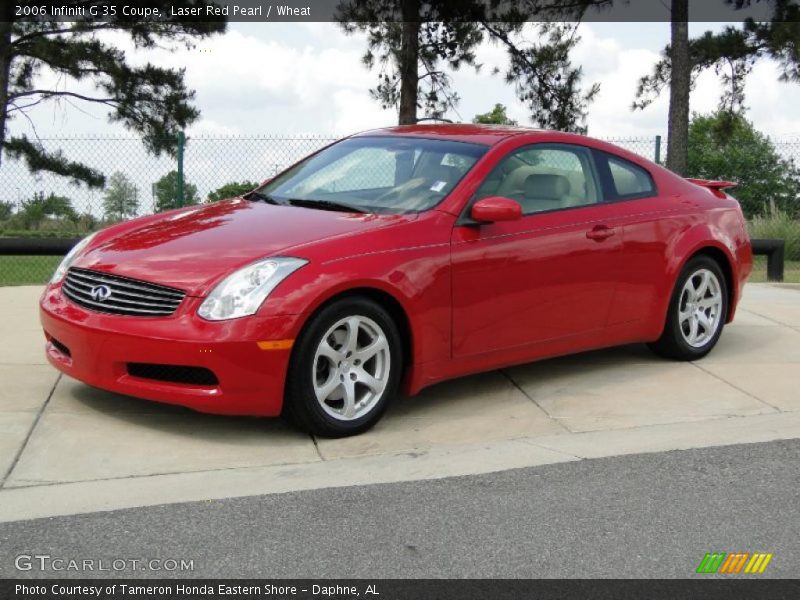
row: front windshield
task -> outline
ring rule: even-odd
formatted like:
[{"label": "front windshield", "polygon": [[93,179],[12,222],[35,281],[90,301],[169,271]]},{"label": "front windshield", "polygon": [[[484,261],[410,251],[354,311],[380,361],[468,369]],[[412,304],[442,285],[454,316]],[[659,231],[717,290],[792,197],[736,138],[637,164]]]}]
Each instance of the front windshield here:
[{"label": "front windshield", "polygon": [[253,192],[249,199],[317,208],[374,213],[407,213],[427,210],[438,204],[487,150],[485,146],[468,143],[409,137],[358,137],[344,140],[305,160]]}]

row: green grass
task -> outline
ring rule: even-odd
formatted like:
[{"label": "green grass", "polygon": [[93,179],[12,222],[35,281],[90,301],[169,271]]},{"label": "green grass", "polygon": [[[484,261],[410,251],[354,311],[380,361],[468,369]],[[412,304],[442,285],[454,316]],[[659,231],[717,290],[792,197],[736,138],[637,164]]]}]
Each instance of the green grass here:
[{"label": "green grass", "polygon": [[43,285],[49,280],[57,266],[63,257],[59,256],[14,256],[0,255],[0,286],[27,285]]},{"label": "green grass", "polygon": [[793,218],[785,213],[775,209],[769,216],[756,216],[748,223],[751,238],[780,239],[785,240],[785,255],[788,268],[788,261],[800,261],[800,219]]},{"label": "green grass", "polygon": [[[762,283],[767,281],[767,260],[765,256],[755,256],[754,261],[753,273],[748,281],[754,283]],[[800,283],[800,261],[794,260],[786,260],[784,264],[784,283]]]},{"label": "green grass", "polygon": [[[25,285],[43,285],[49,280],[62,257],[58,256],[6,256],[0,255],[0,286]],[[754,269],[749,281],[755,283],[766,282],[766,256],[755,256]],[[800,260],[786,260],[785,265],[785,283],[800,283]]]}]

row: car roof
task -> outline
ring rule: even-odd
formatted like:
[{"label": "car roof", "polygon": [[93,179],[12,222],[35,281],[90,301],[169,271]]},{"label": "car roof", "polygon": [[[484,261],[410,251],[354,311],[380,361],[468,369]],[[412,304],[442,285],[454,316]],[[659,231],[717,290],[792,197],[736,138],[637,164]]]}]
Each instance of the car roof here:
[{"label": "car roof", "polygon": [[[447,140],[493,146],[513,137],[525,136],[523,143],[535,143],[539,137],[548,143],[575,144],[597,149],[619,156],[650,170],[662,168],[644,157],[614,144],[584,135],[530,127],[499,125],[438,123],[394,126],[364,131],[350,137],[389,136],[400,136]],[[681,179],[669,171],[663,170],[671,176]]]},{"label": "car roof", "polygon": [[468,124],[456,124],[438,123],[394,126],[370,130],[358,133],[353,137],[370,136],[404,136],[443,139],[487,145],[494,145],[510,137],[524,134],[531,135],[556,135],[575,142],[579,139],[586,140],[582,136],[527,127],[500,125]]}]

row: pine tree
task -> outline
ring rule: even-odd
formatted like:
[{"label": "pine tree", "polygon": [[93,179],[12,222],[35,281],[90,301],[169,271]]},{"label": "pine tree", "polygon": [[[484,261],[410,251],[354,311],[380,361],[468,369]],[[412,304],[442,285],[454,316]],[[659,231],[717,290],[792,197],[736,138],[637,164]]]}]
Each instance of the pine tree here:
[{"label": "pine tree", "polygon": [[[688,0],[672,0],[672,43],[667,46],[650,74],[641,78],[632,107],[636,110],[649,106],[663,91],[665,87],[670,86],[670,117],[668,127],[668,168],[682,175],[687,174],[688,142],[691,84],[704,71],[713,69],[719,74],[723,85],[719,105],[722,118],[727,118],[730,132],[737,126],[736,116],[745,110],[745,82],[755,63],[762,59],[771,59],[781,66],[780,81],[800,83],[800,8],[794,0],[763,0],[772,6],[772,19],[767,22],[756,22],[751,19],[746,20],[739,26],[728,26],[718,33],[707,32],[694,39],[688,39]],[[748,5],[744,0],[727,0],[728,5],[736,9]]]},{"label": "pine tree", "polygon": [[136,216],[138,208],[138,189],[134,183],[126,176],[120,172],[115,172],[109,178],[103,200],[103,206],[106,219],[112,221],[120,221]]},{"label": "pine tree", "polygon": [[[453,88],[449,72],[465,66],[480,69],[475,52],[478,45],[485,40],[491,40],[507,50],[508,63],[503,74],[507,82],[514,85],[517,96],[528,108],[532,122],[539,126],[562,130],[584,132],[587,107],[600,89],[595,83],[585,92],[581,87],[582,69],[571,64],[569,54],[580,39],[576,32],[580,20],[590,8],[610,4],[610,0],[575,0],[565,3],[554,0],[531,0],[515,2],[486,2],[478,0],[342,0],[336,17],[346,33],[363,32],[367,34],[368,46],[362,60],[367,67],[379,69],[378,82],[371,94],[384,108],[397,107],[399,125],[419,122],[418,110],[422,109],[424,118],[440,118],[460,100]],[[529,43],[522,34],[526,21],[538,21],[528,25],[536,31],[536,41]]]},{"label": "pine tree", "polygon": [[[32,172],[48,171],[94,187],[103,187],[104,175],[87,165],[71,160],[60,151],[48,151],[37,141],[22,135],[8,137],[8,121],[24,114],[34,105],[66,98],[75,103],[92,103],[107,106],[111,120],[142,136],[147,149],[155,154],[174,151],[178,132],[198,118],[200,112],[191,104],[195,93],[184,85],[184,70],[163,68],[149,63],[141,66],[130,65],[124,52],[101,37],[102,32],[115,31],[127,33],[137,48],[192,46],[192,41],[225,31],[225,20],[199,22],[170,17],[170,6],[204,6],[212,2],[204,0],[153,0],[147,5],[158,8],[165,17],[160,20],[139,20],[119,14],[104,21],[95,21],[76,16],[74,21],[43,20],[15,21],[14,6],[27,2],[3,2],[0,8],[0,153],[25,161]],[[38,75],[45,67],[58,75],[77,81],[92,81],[96,91],[90,95],[72,92],[62,86],[42,87]],[[78,7],[87,4],[84,0],[64,0],[58,5]]]}]

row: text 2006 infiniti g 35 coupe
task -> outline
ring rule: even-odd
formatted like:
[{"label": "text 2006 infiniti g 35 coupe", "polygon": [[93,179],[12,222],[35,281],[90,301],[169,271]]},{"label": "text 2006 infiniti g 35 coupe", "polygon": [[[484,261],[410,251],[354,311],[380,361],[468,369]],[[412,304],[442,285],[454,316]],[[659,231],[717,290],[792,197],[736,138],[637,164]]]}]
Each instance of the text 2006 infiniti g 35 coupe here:
[{"label": "text 2006 infiniti g 35 coupe", "polygon": [[647,342],[655,352],[673,359],[696,360],[710,351],[733,314],[752,266],[752,252],[738,202],[721,191],[731,183],[685,179],[613,145],[575,135],[518,128],[459,125],[422,125],[381,129],[346,138],[301,161],[243,197],[140,218],[110,227],[81,241],[62,261],[40,301],[49,361],[65,373],[96,387],[212,413],[287,417],[303,429],[328,437],[361,433],[378,420],[398,388],[409,394],[448,378],[542,358],[632,342]]}]

